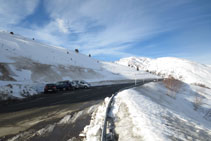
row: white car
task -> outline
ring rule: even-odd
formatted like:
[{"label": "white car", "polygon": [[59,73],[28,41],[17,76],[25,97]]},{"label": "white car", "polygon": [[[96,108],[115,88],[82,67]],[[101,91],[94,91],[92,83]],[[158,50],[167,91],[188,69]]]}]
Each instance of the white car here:
[{"label": "white car", "polygon": [[91,86],[92,85],[87,82],[82,80],[75,80],[72,82],[76,84],[76,88],[90,88]]}]

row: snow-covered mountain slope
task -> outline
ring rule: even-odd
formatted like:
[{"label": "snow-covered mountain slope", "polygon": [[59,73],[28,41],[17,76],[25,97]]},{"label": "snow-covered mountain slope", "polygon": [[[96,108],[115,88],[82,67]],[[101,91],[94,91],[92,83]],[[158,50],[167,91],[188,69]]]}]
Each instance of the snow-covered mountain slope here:
[{"label": "snow-covered mountain slope", "polygon": [[[9,81],[13,80],[18,81],[48,81],[61,80],[65,77],[70,76],[68,77],[81,76],[85,78],[84,71],[89,72],[90,76],[92,76],[92,73],[97,76],[93,70],[96,69],[100,69],[101,65],[94,59],[86,56],[60,47],[56,47],[45,45],[31,39],[29,39],[16,35],[12,35],[8,33],[4,32],[0,32],[0,54],[1,52],[0,60],[0,74],[1,72],[0,80],[5,80]],[[85,67],[87,69],[81,69]]]},{"label": "snow-covered mountain slope", "polygon": [[[0,59],[0,80],[11,81],[31,81],[35,82],[44,81],[53,81],[67,79],[81,79],[92,80],[99,79],[105,80],[109,77],[115,79],[116,74],[112,73],[112,67],[110,70],[103,67],[102,63],[92,58],[82,54],[74,52],[64,48],[45,45],[38,42],[34,40],[25,38],[18,35],[12,35],[6,32],[0,32],[0,50],[1,54]],[[113,68],[118,68],[120,67],[119,71],[122,70],[122,66],[113,64]],[[122,78],[126,78],[123,73],[121,75]]]},{"label": "snow-covered mountain slope", "polygon": [[[20,91],[24,88],[31,89],[32,85],[37,88],[33,83],[39,83],[54,82],[62,80],[85,80],[91,82],[113,80],[121,80],[139,78],[156,78],[152,75],[143,71],[137,71],[131,68],[126,67],[118,64],[112,63],[101,62],[95,59],[83,54],[60,47],[51,46],[43,44],[37,41],[32,39],[28,39],[19,35],[7,33],[8,32],[0,32],[0,94],[5,93],[7,96],[5,89],[9,92],[13,92],[9,95],[14,95],[18,96]],[[7,88],[1,88],[1,86],[7,86]],[[13,93],[17,91],[17,95]],[[14,88],[18,88],[15,90],[14,92]]]},{"label": "snow-covered mountain slope", "polygon": [[121,59],[115,63],[119,64],[132,67],[137,68],[154,73],[155,73],[162,76],[167,77],[170,75],[174,77],[175,78],[190,84],[202,84],[210,88],[211,88],[211,69],[209,66],[190,61],[188,60],[170,57],[166,57],[154,59],[147,58],[141,57],[128,57],[130,58],[125,58]]},{"label": "snow-covered mountain slope", "polygon": [[23,57],[29,59],[30,59],[38,63],[52,65],[72,65],[82,67],[95,69],[99,69],[101,67],[100,66],[97,62],[97,60],[93,59],[79,53],[77,53],[73,52],[61,47],[47,46],[49,45],[42,44],[34,40],[25,38],[18,35],[12,35],[5,32],[0,32],[0,43],[1,59],[0,57],[1,62],[8,63],[13,63],[18,62],[15,60],[21,58],[19,57]]}]

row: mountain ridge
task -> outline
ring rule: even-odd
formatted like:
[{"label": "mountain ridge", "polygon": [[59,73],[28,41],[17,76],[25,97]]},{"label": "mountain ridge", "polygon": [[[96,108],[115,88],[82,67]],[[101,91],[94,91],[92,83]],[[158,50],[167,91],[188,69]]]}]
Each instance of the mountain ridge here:
[{"label": "mountain ridge", "polygon": [[172,76],[175,78],[183,81],[190,84],[201,84],[211,88],[211,68],[207,65],[202,64],[198,63],[185,59],[173,57],[164,57],[153,59],[145,57],[130,57],[126,58],[123,58],[118,61],[114,62],[122,65],[145,70],[156,74],[165,77]]}]

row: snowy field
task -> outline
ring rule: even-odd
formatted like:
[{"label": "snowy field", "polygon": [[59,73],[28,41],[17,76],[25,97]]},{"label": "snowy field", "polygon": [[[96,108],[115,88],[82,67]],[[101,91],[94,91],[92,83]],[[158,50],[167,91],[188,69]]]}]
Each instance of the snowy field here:
[{"label": "snowy field", "polygon": [[[141,141],[139,140],[148,141],[181,140],[201,140],[206,141],[210,140],[211,136],[211,91],[210,89],[205,88],[192,85],[182,84],[178,92],[176,93],[166,88],[163,82],[152,82],[142,86],[120,92],[115,98],[114,105],[110,114],[112,116],[115,123],[115,131],[118,136],[120,141]],[[86,127],[84,131],[87,137],[86,140],[89,141],[95,141],[100,140],[100,136],[104,118],[106,105],[108,102],[108,97],[104,102],[93,115],[93,119],[90,124],[90,125]]]}]

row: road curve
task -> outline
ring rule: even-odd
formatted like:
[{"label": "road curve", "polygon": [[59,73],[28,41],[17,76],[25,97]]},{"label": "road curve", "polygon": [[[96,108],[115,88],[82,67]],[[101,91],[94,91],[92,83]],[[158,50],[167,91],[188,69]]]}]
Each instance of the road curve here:
[{"label": "road curve", "polygon": [[[125,84],[116,84],[103,86],[99,86],[93,87],[89,89],[83,89],[72,91],[48,94],[44,94],[34,99],[30,99],[22,102],[18,102],[6,105],[0,106],[0,140],[13,136],[18,133],[22,131],[26,131],[28,129],[35,129],[35,128],[39,129],[50,123],[58,121],[63,117],[68,114],[85,109],[86,108],[99,103],[102,102],[105,97],[109,97],[113,94],[121,89],[135,84],[133,83],[129,83]],[[149,82],[154,80],[148,80],[144,82],[140,81],[139,83],[144,83]]]}]

